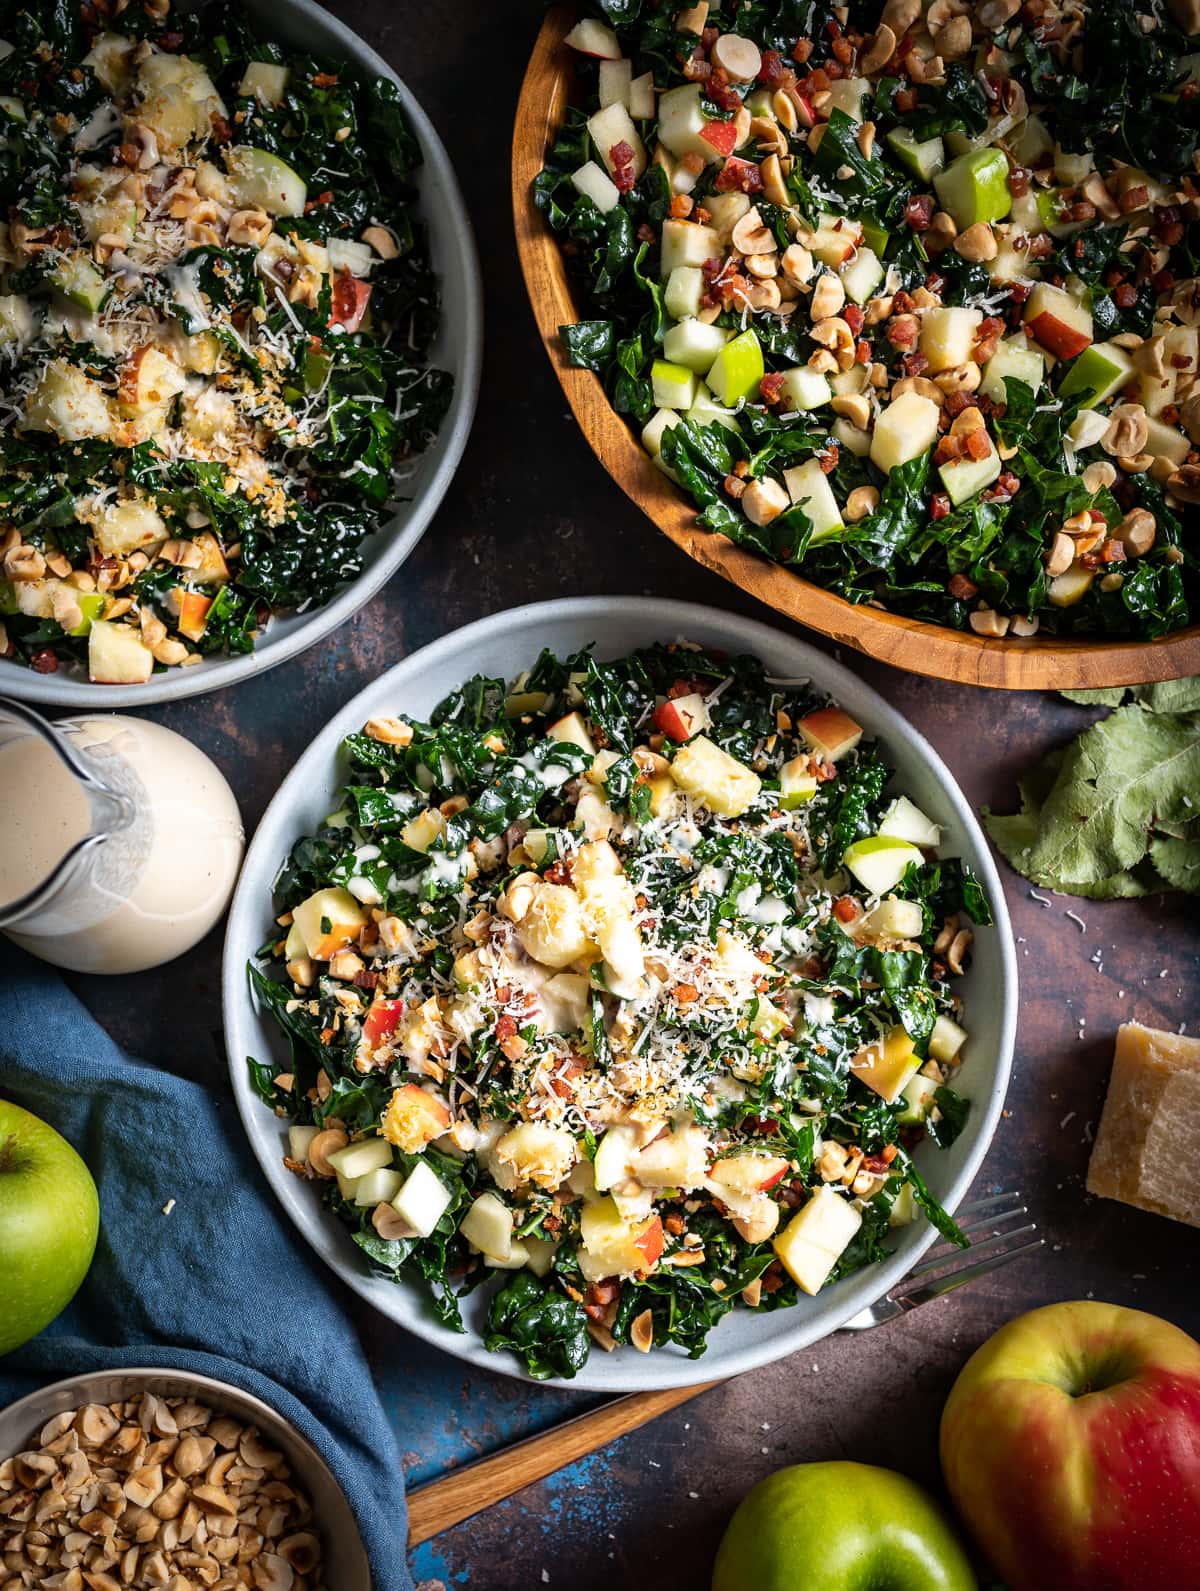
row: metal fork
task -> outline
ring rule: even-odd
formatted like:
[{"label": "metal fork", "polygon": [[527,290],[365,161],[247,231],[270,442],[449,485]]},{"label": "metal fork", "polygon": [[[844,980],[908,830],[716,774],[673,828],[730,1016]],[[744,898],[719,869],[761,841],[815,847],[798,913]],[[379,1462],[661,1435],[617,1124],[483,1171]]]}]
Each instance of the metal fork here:
[{"label": "metal fork", "polygon": [[1029,1213],[1020,1193],[1012,1190],[975,1200],[959,1208],[956,1218],[962,1231],[973,1241],[967,1251],[942,1241],[897,1284],[897,1289],[845,1322],[841,1329],[857,1331],[878,1326],[974,1281],[1045,1245],[1034,1222],[1015,1228],[1009,1224]]},{"label": "metal fork", "polygon": [[[693,1398],[720,1383],[710,1382],[683,1388],[623,1396],[466,1466],[409,1493],[410,1547],[424,1541]],[[859,1330],[877,1326],[981,1277],[1044,1245],[1033,1222],[1013,1230],[1008,1224],[1028,1213],[1019,1193],[1009,1191],[973,1201],[957,1211],[960,1228],[975,1240],[969,1252],[941,1243],[897,1284],[897,1291],[850,1319],[842,1329]]]}]

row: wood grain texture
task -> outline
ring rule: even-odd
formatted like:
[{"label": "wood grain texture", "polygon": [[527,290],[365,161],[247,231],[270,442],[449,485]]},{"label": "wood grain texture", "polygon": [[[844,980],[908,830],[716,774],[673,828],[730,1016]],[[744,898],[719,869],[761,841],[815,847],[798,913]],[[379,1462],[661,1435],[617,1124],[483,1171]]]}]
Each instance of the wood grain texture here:
[{"label": "wood grain texture", "polygon": [[557,328],[579,318],[558,240],[531,200],[531,186],[556,135],[574,88],[565,35],[575,18],[572,6],[559,4],[548,13],[538,35],[524,79],[515,121],[512,167],[513,216],[520,261],[538,329],[556,375],[590,446],[610,475],[666,536],[695,560],[783,614],[881,662],[936,678],[1002,689],[1085,688],[1168,679],[1200,672],[1200,625],[1154,641],[1107,641],[1051,637],[1016,640],[983,637],[849,602],[695,524],[695,508],[657,469],[632,431],[612,407],[596,374],[568,366]]},{"label": "wood grain texture", "polygon": [[712,1381],[688,1387],[624,1396],[453,1472],[410,1493],[408,1503],[410,1548],[430,1539],[613,1442],[717,1385]]}]

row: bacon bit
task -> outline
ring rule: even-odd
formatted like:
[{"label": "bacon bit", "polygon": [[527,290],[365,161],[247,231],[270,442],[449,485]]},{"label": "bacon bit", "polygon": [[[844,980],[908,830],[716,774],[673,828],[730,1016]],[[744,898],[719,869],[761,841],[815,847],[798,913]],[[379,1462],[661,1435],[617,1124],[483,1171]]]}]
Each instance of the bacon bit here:
[{"label": "bacon bit", "polygon": [[648,223],[644,222],[639,225],[636,235],[639,241],[652,245],[657,242],[657,235],[653,228]]},{"label": "bacon bit", "polygon": [[1127,555],[1125,546],[1122,542],[1113,538],[1108,538],[1102,544],[1100,550],[1101,561],[1105,563],[1117,563],[1125,561]]},{"label": "bacon bit", "polygon": [[699,996],[696,986],[690,983],[682,982],[674,986],[673,993],[677,1004],[686,1005],[695,1002]]},{"label": "bacon bit", "polygon": [[782,401],[785,378],[782,373],[766,373],[760,380],[759,391],[763,401],[767,406],[776,405]]},{"label": "bacon bit", "polygon": [[772,1294],[780,1290],[784,1284],[782,1269],[778,1261],[773,1261],[761,1278],[763,1291]]},{"label": "bacon bit", "polygon": [[951,511],[951,505],[948,495],[943,493],[936,493],[931,497],[930,508],[930,518],[935,522],[947,516]]},{"label": "bacon bit", "polygon": [[1123,213],[1128,213],[1145,207],[1148,202],[1148,190],[1145,184],[1138,184],[1128,189],[1120,198],[1119,203],[1120,208]]},{"label": "bacon bit", "polygon": [[863,326],[865,319],[865,312],[860,306],[853,304],[846,304],[842,311],[842,317],[846,322],[852,334],[857,338]]},{"label": "bacon bit", "polygon": [[888,323],[885,332],[886,339],[891,346],[899,350],[910,350],[916,347],[919,334],[919,326],[915,317],[907,314],[894,316]]},{"label": "bacon bit", "polygon": [[686,1229],[686,1223],[680,1214],[674,1212],[666,1216],[663,1223],[666,1231],[673,1236],[681,1236]]},{"label": "bacon bit", "polygon": [[1022,306],[1030,296],[1031,288],[1028,284],[1014,283],[1009,287],[1009,297],[1013,305]]},{"label": "bacon bit", "polygon": [[506,1012],[497,1019],[495,1030],[498,1041],[510,1038],[517,1034],[519,1030],[515,1018]]},{"label": "bacon bit", "polygon": [[[183,46],[183,34],[175,30],[159,34],[157,41],[158,47],[166,53],[175,53]],[[72,72],[72,80],[79,81],[78,75]]]},{"label": "bacon bit", "polygon": [[1169,292],[1175,287],[1175,276],[1170,270],[1164,269],[1155,274],[1151,279],[1151,284],[1159,294]]},{"label": "bacon bit", "polygon": [[847,924],[856,920],[861,913],[859,905],[851,896],[841,896],[834,901],[832,909],[833,914],[840,923]]},{"label": "bacon bit", "polygon": [[729,86],[726,74],[719,68],[714,70],[705,85],[704,95],[723,110],[736,112],[742,108],[743,102],[739,93]]},{"label": "bacon bit", "polygon": [[928,368],[929,362],[928,358],[920,352],[914,352],[904,355],[902,362],[907,374],[911,376],[916,376],[921,374]]},{"label": "bacon bit", "polygon": [[694,206],[694,202],[690,195],[684,194],[677,194],[672,197],[670,208],[670,216],[675,219],[684,219],[690,215]]},{"label": "bacon bit", "polygon": [[544,877],[546,881],[555,884],[564,885],[570,882],[571,874],[564,860],[558,858],[545,870]]},{"label": "bacon bit", "polygon": [[769,49],[762,52],[761,63],[757,80],[767,86],[777,86],[784,72],[781,54],[775,50]]},{"label": "bacon bit", "polygon": [[949,581],[946,588],[949,595],[958,600],[965,601],[972,600],[978,593],[979,587],[966,576],[957,572]]},{"label": "bacon bit", "polygon": [[794,46],[791,52],[792,59],[800,64],[804,64],[809,60],[814,46],[812,40],[801,38]]},{"label": "bacon bit", "polygon": [[319,88],[326,88],[334,86],[338,83],[339,79],[337,75],[325,72],[319,72],[313,75],[312,80],[314,87]]},{"label": "bacon bit", "polygon": [[634,187],[635,179],[633,166],[634,152],[632,147],[627,141],[621,140],[609,149],[609,160],[612,166],[612,179],[619,192],[628,192]]},{"label": "bacon bit", "polygon": [[710,212],[702,205],[698,205],[694,211],[694,219],[700,224],[706,224],[711,220]]},{"label": "bacon bit", "polygon": [[694,151],[690,151],[681,158],[681,167],[691,175],[698,176],[704,171],[706,163],[704,157]]},{"label": "bacon bit", "polygon": [[52,649],[45,648],[32,653],[30,657],[30,665],[33,670],[41,674],[50,674],[56,672],[59,666],[58,658]]},{"label": "bacon bit", "polygon": [[855,364],[870,365],[872,358],[872,351],[870,343],[864,339],[860,339],[855,345]]},{"label": "bacon bit", "polygon": [[810,764],[811,770],[818,783],[830,781],[836,777],[836,766],[832,763],[817,761],[813,759]]},{"label": "bacon bit", "polygon": [[335,1029],[332,1027],[324,1027],[319,1034],[320,1043],[324,1046],[328,1046],[335,1035]]},{"label": "bacon bit", "polygon": [[960,457],[966,447],[966,438],[948,433],[940,438],[936,448],[934,460],[935,464],[940,464],[952,461]]},{"label": "bacon bit", "polygon": [[701,48],[698,44],[690,57],[683,63],[682,70],[684,77],[691,81],[704,81],[712,74],[713,68],[711,64],[705,57]]},{"label": "bacon bit", "polygon": [[924,284],[928,292],[938,295],[942,294],[946,286],[945,277],[933,270],[927,272]]},{"label": "bacon bit", "polygon": [[762,172],[757,164],[731,155],[715,180],[714,187],[718,192],[740,191],[748,195],[761,192],[763,188]]},{"label": "bacon bit", "polygon": [[996,501],[1006,501],[1017,493],[1020,487],[1020,480],[1011,470],[1003,470],[994,487],[984,494],[985,500]]},{"label": "bacon bit", "polygon": [[210,123],[214,138],[219,144],[225,144],[231,141],[233,134],[233,127],[229,120],[221,114],[215,112],[210,114]]},{"label": "bacon bit", "polygon": [[1026,168],[1019,166],[1011,166],[1008,178],[1010,191],[1014,197],[1019,197],[1028,192],[1031,184],[1031,172]]},{"label": "bacon bit", "polygon": [[742,496],[747,488],[747,483],[735,475],[731,474],[725,477],[723,483],[723,489],[727,495],[736,500]]},{"label": "bacon bit", "polygon": [[[918,102],[918,94],[913,88],[898,89],[893,97],[894,109],[901,114],[907,114],[916,109]],[[897,56],[902,53],[898,47]]]},{"label": "bacon bit", "polygon": [[1129,283],[1123,283],[1114,289],[1112,297],[1120,309],[1131,309],[1137,302],[1137,292],[1136,287]]},{"label": "bacon bit", "polygon": [[833,40],[831,48],[835,58],[842,66],[847,66],[851,63],[854,53],[853,47],[846,38],[839,36]]},{"label": "bacon bit", "polygon": [[356,972],[353,979],[355,985],[366,990],[373,990],[379,982],[379,974],[370,969],[364,968]]},{"label": "bacon bit", "polygon": [[966,438],[966,451],[972,459],[979,461],[989,456],[992,450],[990,439],[985,428],[981,427],[969,433]]}]

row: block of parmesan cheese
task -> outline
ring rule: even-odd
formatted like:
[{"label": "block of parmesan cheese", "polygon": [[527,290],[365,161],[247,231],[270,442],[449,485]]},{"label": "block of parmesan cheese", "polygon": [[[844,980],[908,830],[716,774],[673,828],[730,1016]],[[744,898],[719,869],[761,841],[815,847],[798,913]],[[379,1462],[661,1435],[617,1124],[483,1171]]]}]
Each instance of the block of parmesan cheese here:
[{"label": "block of parmesan cheese", "polygon": [[1087,1184],[1089,1192],[1200,1227],[1200,1159],[1194,1146],[1200,1141],[1200,1038],[1159,1031],[1127,1023],[1119,1028],[1109,1088],[1090,1163]]}]

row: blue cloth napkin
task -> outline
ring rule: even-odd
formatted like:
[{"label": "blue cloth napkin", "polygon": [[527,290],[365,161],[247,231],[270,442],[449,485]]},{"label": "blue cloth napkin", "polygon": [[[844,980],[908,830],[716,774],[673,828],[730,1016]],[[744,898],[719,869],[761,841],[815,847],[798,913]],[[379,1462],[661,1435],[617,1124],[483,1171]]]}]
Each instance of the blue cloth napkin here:
[{"label": "blue cloth napkin", "polygon": [[352,1322],[331,1291],[330,1276],[281,1218],[248,1148],[232,1099],[125,1056],[56,975],[0,939],[0,1093],[52,1124],[86,1159],[101,1194],[101,1229],[94,1265],[71,1306],[39,1337],[0,1360],[0,1407],[57,1378],[90,1370],[149,1364],[209,1374],[261,1398],[297,1427],[322,1454],[354,1507],[372,1568],[375,1591],[414,1591],[406,1564],[407,1522],[402,1465]]}]

